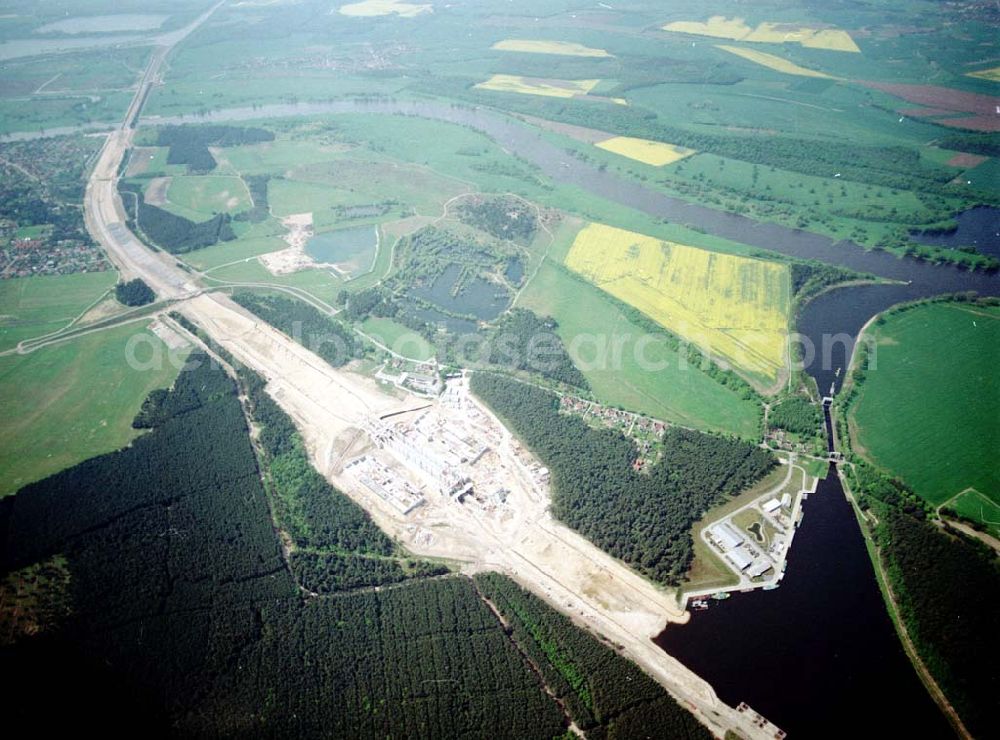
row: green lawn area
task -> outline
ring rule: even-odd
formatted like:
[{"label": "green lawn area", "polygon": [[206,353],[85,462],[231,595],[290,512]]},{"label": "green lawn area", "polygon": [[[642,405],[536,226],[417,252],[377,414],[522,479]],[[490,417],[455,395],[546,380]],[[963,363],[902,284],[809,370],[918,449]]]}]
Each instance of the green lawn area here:
[{"label": "green lawn area", "polygon": [[241,260],[252,260],[258,255],[281,250],[287,248],[287,244],[277,236],[254,236],[248,234],[236,240],[227,242],[220,242],[210,247],[192,251],[181,256],[184,261],[199,270],[209,270]]},{"label": "green lawn area", "polygon": [[798,462],[805,470],[808,475],[815,478],[824,479],[829,474],[830,462],[823,460],[816,460],[808,458],[800,458]]},{"label": "green lawn area", "polygon": [[1000,492],[1000,389],[995,374],[1000,355],[1000,308],[951,303],[924,305],[887,318],[884,324],[875,327],[877,366],[869,370],[860,395],[851,412],[850,421],[856,450],[901,478],[930,503],[937,506],[967,488],[973,488],[995,501]]},{"label": "green lawn area", "polygon": [[256,260],[252,260],[219,268],[208,274],[208,285],[212,286],[229,282],[238,283],[262,283],[300,288],[328,303],[333,304],[339,291],[343,289],[344,283],[337,277],[326,270],[318,269],[308,269],[285,275],[273,275]]},{"label": "green lawn area", "polygon": [[[558,332],[569,349],[579,342],[579,356],[588,363],[580,367],[596,395],[602,402],[699,429],[724,432],[747,438],[757,438],[760,410],[754,402],[744,400],[697,369],[681,365],[678,354],[628,318],[614,301],[597,288],[575,277],[549,258],[521,295],[517,305],[554,318],[559,324]],[[588,337],[607,344],[607,362],[596,362],[595,344]]]},{"label": "green lawn area", "polygon": [[948,507],[953,509],[960,515],[980,522],[986,525],[987,531],[995,537],[1000,537],[1000,505],[996,500],[996,493],[992,499],[970,488],[952,500]]},{"label": "green lawn area", "polygon": [[[178,371],[166,360],[155,370],[134,370],[126,362],[126,345],[132,336],[143,333],[166,355],[166,348],[159,339],[145,330],[143,324],[130,324],[40,349],[30,354],[0,357],[0,397],[4,397],[4,413],[0,418],[0,496],[11,494],[27,483],[38,480],[97,455],[113,451],[129,443],[139,433],[131,428],[131,422],[145,397],[152,389],[171,384]],[[138,360],[145,361],[151,356],[150,345],[144,344],[134,351]]]},{"label": "green lawn area", "polygon": [[118,273],[111,271],[96,273],[85,273],[60,276],[42,276],[11,279],[0,281],[0,351],[10,348],[23,340],[55,331],[63,327],[80,314],[116,283]]},{"label": "green lawn area", "polygon": [[240,177],[226,176],[174,176],[171,181],[167,193],[167,201],[164,208],[186,218],[197,221],[204,221],[218,213],[235,213],[251,208],[251,199],[245,184]]},{"label": "green lawn area", "polygon": [[365,320],[359,328],[374,339],[397,353],[414,360],[425,361],[434,356],[434,348],[425,338],[403,325],[391,319],[371,317]]}]

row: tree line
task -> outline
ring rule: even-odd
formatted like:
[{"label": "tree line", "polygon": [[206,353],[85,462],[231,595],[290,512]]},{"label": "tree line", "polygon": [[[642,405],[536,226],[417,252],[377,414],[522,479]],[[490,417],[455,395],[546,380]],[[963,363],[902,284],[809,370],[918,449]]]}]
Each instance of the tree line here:
[{"label": "tree line", "polygon": [[579,417],[559,413],[556,394],[500,376],[480,372],[472,375],[471,388],[512,430],[551,472],[552,514],[603,549],[659,583],[677,586],[689,568],[692,557],[691,527],[710,507],[756,483],[776,462],[772,455],[750,443],[671,426],[663,435],[663,457],[647,472],[636,472],[633,466],[638,454],[634,444],[617,430],[591,428]]},{"label": "tree line", "polygon": [[233,300],[326,361],[333,367],[340,367],[359,355],[360,348],[352,332],[339,321],[321,312],[311,305],[298,300],[269,295],[245,292],[234,294]]},{"label": "tree line", "polygon": [[588,633],[578,628],[565,616],[553,610],[537,597],[526,591],[508,578],[495,572],[475,575],[475,587],[497,609],[509,626],[511,637],[540,673],[546,685],[564,704],[575,723],[590,738],[618,738],[665,737],[675,739],[711,739],[711,733],[669,695],[666,690],[632,663]]},{"label": "tree line", "polygon": [[173,254],[181,254],[213,245],[221,241],[230,241],[236,238],[231,226],[232,217],[228,214],[217,214],[204,222],[195,222],[158,207],[146,203],[142,184],[119,181],[119,190],[123,197],[123,202],[133,226],[137,227],[153,244]]},{"label": "tree line", "polygon": [[984,545],[932,522],[924,502],[900,481],[888,477],[866,463],[857,462],[848,470],[850,487],[858,495],[861,508],[874,514],[874,537],[902,619],[920,657],[973,736],[988,737],[996,725],[992,710],[1000,688],[1000,650],[994,637],[996,616],[1000,611],[1000,564],[995,553]]},{"label": "tree line", "polygon": [[216,168],[217,163],[208,148],[210,146],[225,147],[260,143],[274,140],[274,133],[261,128],[217,125],[190,125],[186,126],[165,126],[158,131],[157,146],[169,147],[167,164],[187,165],[190,172],[208,172]]}]

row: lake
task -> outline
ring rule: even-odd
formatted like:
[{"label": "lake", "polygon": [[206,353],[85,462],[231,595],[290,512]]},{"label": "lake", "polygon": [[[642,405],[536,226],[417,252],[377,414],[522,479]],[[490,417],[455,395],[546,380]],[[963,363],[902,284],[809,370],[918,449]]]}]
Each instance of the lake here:
[{"label": "lake", "polygon": [[335,265],[341,270],[352,277],[371,270],[376,255],[378,242],[378,230],[376,226],[365,226],[318,233],[309,239],[305,247],[306,253],[318,263]]}]

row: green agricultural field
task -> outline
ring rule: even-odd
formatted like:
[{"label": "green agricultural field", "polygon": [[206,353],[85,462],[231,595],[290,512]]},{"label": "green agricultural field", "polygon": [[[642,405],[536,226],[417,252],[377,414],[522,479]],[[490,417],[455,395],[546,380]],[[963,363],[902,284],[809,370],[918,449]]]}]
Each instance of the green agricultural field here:
[{"label": "green agricultural field", "polygon": [[362,323],[361,328],[371,338],[395,352],[415,361],[426,361],[435,355],[434,347],[423,337],[405,326],[391,319],[370,317]]},{"label": "green agricultural field", "polygon": [[878,365],[868,371],[849,418],[855,450],[904,480],[933,506],[940,505],[970,487],[995,501],[1000,492],[1000,425],[1000,391],[996,383],[996,368],[1000,358],[1000,308],[956,303],[935,303],[889,316],[883,324],[874,326]]},{"label": "green agricultural field", "polygon": [[[231,263],[242,261],[255,261],[255,256],[284,249],[288,246],[279,236],[258,236],[247,234],[236,240],[228,242],[220,242],[213,246],[191,252],[183,255],[184,261],[199,270],[209,271]],[[284,231],[280,227],[276,227],[274,231]]]},{"label": "green agricultural field", "polygon": [[143,362],[153,357],[153,347],[166,359],[166,348],[160,340],[144,329],[145,324],[129,324],[46,347],[29,354],[0,357],[0,397],[4,398],[4,413],[0,419],[0,496],[11,494],[27,483],[38,480],[96,455],[113,451],[129,443],[139,433],[131,428],[131,421],[151,389],[169,386],[179,371],[165,360],[157,370],[133,370],[126,361],[126,347],[132,337],[143,333],[147,337],[135,351],[136,358]]},{"label": "green agricultural field", "polygon": [[692,427],[738,435],[749,439],[758,436],[760,409],[751,401],[746,401],[698,370],[682,365],[679,355],[626,316],[617,303],[597,288],[571,274],[550,260],[545,261],[520,296],[517,305],[554,318],[559,324],[558,332],[578,362],[595,395],[601,402]]},{"label": "green agricultural field", "polygon": [[43,335],[61,329],[77,317],[109,290],[117,282],[117,272],[108,272],[75,274],[62,276],[42,276],[12,279],[0,281],[0,351],[11,348],[21,341]]},{"label": "green agricultural field", "polygon": [[242,179],[238,177],[209,175],[173,177],[167,190],[167,200],[163,207],[167,210],[195,221],[204,221],[219,213],[234,214],[252,207],[250,195]]},{"label": "green agricultural field", "polygon": [[81,95],[49,96],[33,99],[28,106],[23,100],[0,99],[0,134],[24,131],[50,131],[57,128],[83,126],[108,129],[122,118],[132,97],[131,91],[101,93],[93,96],[96,100]]}]

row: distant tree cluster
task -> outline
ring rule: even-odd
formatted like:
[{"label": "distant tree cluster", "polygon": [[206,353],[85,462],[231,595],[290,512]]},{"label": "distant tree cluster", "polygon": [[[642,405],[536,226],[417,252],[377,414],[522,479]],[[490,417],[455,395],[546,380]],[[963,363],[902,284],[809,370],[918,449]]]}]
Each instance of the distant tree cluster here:
[{"label": "distant tree cluster", "polygon": [[589,389],[589,383],[573,362],[562,341],[556,332],[558,325],[552,318],[541,318],[529,310],[518,308],[509,312],[487,333],[480,359],[486,365],[505,369],[537,373],[543,377],[581,389]]},{"label": "distant tree cluster", "polygon": [[519,199],[499,196],[481,199],[462,205],[459,210],[460,220],[498,238],[521,242],[527,244],[533,239],[537,228],[537,220],[533,208]]},{"label": "distant tree cluster", "polygon": [[850,280],[868,277],[846,269],[813,261],[793,261],[789,266],[791,278],[792,295],[802,298],[814,295],[827,287]]},{"label": "distant tree cluster", "polygon": [[184,164],[193,172],[209,172],[218,165],[209,150],[209,146],[224,147],[259,143],[274,140],[274,134],[264,129],[247,127],[208,125],[195,125],[191,126],[167,126],[160,130],[157,142],[158,146],[169,147],[167,164]]},{"label": "distant tree cluster", "polygon": [[270,215],[268,196],[268,183],[271,178],[271,175],[247,175],[242,177],[246,184],[254,207],[235,215],[234,220],[252,223],[259,223],[265,221]]},{"label": "distant tree cluster", "polygon": [[559,413],[557,395],[498,375],[474,373],[471,386],[474,393],[489,405],[551,472],[553,511],[555,516],[613,556],[618,557],[652,579],[671,586],[679,584],[692,559],[691,528],[707,509],[755,483],[776,463],[770,453],[746,442],[670,427],[663,436],[663,459],[644,474],[632,468],[638,454],[634,444],[617,430],[591,428],[579,417]]},{"label": "distant tree cluster", "polygon": [[1000,143],[995,134],[985,133],[974,134],[969,132],[960,134],[951,134],[937,139],[936,146],[943,149],[970,153],[988,157],[1000,157]]},{"label": "distant tree cluster", "polygon": [[115,297],[121,303],[128,306],[140,306],[152,303],[155,299],[155,293],[141,278],[136,278],[130,281],[122,283],[118,283],[115,287]]},{"label": "distant tree cluster", "polygon": [[314,307],[301,301],[269,295],[260,295],[252,293],[238,293],[233,298],[236,302],[322,358],[334,367],[340,367],[355,357],[360,350],[353,334],[340,321],[324,314]]},{"label": "distant tree cluster", "polygon": [[769,425],[780,428],[795,434],[812,436],[818,434],[823,422],[823,416],[818,406],[812,403],[808,399],[797,396],[785,399],[771,409],[768,416]]}]

